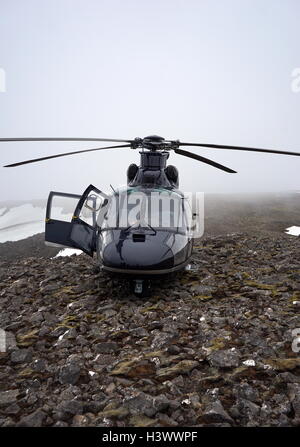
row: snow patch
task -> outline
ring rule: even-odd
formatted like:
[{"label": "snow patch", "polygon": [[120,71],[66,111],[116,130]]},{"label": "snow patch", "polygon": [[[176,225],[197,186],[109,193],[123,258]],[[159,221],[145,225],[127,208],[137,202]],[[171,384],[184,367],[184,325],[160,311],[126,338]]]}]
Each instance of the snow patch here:
[{"label": "snow patch", "polygon": [[56,256],[55,257],[67,256],[78,255],[82,254],[82,251],[78,249],[69,248],[65,248],[65,249],[60,250]]},{"label": "snow patch", "polygon": [[245,366],[255,366],[256,364],[254,360],[253,359],[249,359],[242,362]]},{"label": "snow patch", "polygon": [[[4,243],[10,241],[16,241],[24,239],[43,232],[45,231],[45,213],[46,215],[45,207],[35,206],[29,203],[13,207],[9,209],[5,208],[0,208],[0,243]],[[56,219],[66,220],[70,216],[71,221],[72,214],[63,213],[63,207],[54,207],[53,210]]]},{"label": "snow patch", "polygon": [[297,236],[300,236],[300,227],[298,226],[292,226],[286,229],[286,234]]}]

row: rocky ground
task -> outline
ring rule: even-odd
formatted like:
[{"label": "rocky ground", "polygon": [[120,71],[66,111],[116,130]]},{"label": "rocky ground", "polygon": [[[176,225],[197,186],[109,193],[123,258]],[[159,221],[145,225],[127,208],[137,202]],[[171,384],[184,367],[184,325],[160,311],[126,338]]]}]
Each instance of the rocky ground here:
[{"label": "rocky ground", "polygon": [[125,283],[112,279],[95,269],[95,264],[85,255],[51,259],[30,257],[13,262],[0,260],[0,327],[6,330],[7,352],[0,353],[0,426],[261,426],[300,426],[300,356],[292,350],[293,330],[300,327],[300,238],[261,231],[260,235],[237,233],[205,237],[196,244],[192,269],[167,280],[154,284],[152,297],[138,298],[132,295]]},{"label": "rocky ground", "polygon": [[11,241],[3,243],[0,243],[0,261],[14,262],[18,262],[19,260],[26,259],[29,257],[42,258],[42,257],[49,258],[53,257],[62,249],[48,246],[45,245],[45,233],[41,233],[18,241]]}]

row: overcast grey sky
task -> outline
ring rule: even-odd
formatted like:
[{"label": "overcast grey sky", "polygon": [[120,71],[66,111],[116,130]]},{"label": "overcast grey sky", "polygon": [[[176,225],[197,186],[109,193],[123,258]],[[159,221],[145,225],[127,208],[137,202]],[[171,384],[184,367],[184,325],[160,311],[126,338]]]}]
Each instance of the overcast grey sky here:
[{"label": "overcast grey sky", "polygon": [[[7,0],[6,0],[0,0],[0,66],[6,73],[6,92],[0,93],[0,136],[58,136],[128,138],[153,134],[188,141],[255,146],[300,151],[300,94],[291,91],[292,71],[300,65],[300,0]],[[0,168],[0,200],[20,198],[45,198],[50,190],[79,193],[90,183],[106,191],[111,182],[114,186],[126,183],[125,175],[128,164],[139,160],[138,152],[122,149],[79,155],[16,168]],[[199,149],[195,151],[237,170],[239,174],[228,174],[174,154],[168,160],[180,169],[181,189],[188,191],[229,192],[299,190],[300,157],[252,154],[245,152]],[[33,157],[92,147],[91,143],[2,143],[0,147],[0,165]]]}]

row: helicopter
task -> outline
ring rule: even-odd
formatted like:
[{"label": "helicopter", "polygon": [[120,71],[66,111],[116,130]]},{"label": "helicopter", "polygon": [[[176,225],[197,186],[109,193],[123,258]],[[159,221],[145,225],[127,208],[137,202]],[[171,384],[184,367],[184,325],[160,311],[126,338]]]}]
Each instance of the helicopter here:
[{"label": "helicopter", "polygon": [[[89,138],[0,138],[0,142],[84,141],[120,143],[112,146],[86,149],[37,158],[6,165],[3,167],[13,167],[60,157],[102,150],[131,148],[140,150],[140,165],[132,164],[127,168],[127,187],[115,190],[112,186],[112,193],[105,193],[90,184],[81,195],[51,191],[47,200],[45,226],[45,244],[56,247],[69,247],[79,249],[90,256],[96,255],[100,268],[111,275],[129,278],[133,286],[133,290],[136,295],[143,295],[150,287],[150,279],[155,279],[181,271],[188,266],[192,255],[193,245],[201,217],[198,210],[179,189],[179,174],[176,166],[166,164],[171,151],[175,153],[209,165],[232,175],[236,171],[203,156],[180,148],[183,147],[196,147],[223,150],[222,149],[300,156],[297,152],[203,143],[189,143],[178,140],[168,140],[155,134],[144,138],[124,139]],[[56,216],[54,202],[61,199],[74,204],[71,220],[62,215]]]}]

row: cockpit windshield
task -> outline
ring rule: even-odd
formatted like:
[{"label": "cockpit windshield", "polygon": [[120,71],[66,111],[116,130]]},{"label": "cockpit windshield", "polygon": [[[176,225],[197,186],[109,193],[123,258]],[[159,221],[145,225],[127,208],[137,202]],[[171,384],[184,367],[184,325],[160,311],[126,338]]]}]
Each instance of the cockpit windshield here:
[{"label": "cockpit windshield", "polygon": [[176,192],[164,189],[145,190],[134,189],[128,189],[112,196],[102,225],[102,229],[128,229],[132,227],[154,229],[155,231],[160,230],[165,230],[186,233],[190,225],[191,211],[190,206],[186,199],[180,194]]}]

